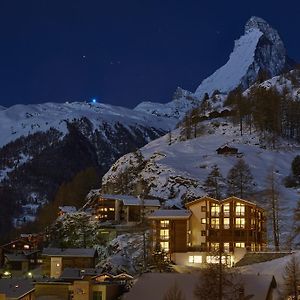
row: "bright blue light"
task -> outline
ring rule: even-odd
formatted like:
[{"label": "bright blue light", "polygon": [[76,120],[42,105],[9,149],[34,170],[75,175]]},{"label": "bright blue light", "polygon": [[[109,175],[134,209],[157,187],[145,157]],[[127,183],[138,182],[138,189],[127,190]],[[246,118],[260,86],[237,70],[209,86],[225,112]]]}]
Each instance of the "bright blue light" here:
[{"label": "bright blue light", "polygon": [[92,99],[92,103],[97,103],[97,101],[94,97],[94,99]]}]

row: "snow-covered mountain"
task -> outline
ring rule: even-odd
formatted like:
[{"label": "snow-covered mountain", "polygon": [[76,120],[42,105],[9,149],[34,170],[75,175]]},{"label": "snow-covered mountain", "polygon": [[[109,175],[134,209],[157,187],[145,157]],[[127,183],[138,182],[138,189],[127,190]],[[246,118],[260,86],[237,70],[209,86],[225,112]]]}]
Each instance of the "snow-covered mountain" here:
[{"label": "snow-covered mountain", "polygon": [[197,105],[203,98],[206,92],[211,97],[215,91],[219,92],[222,99],[226,98],[226,94],[241,85],[244,90],[251,86],[257,80],[259,76],[271,78],[280,74],[290,69],[296,64],[287,56],[285,47],[277,31],[270,26],[266,21],[258,17],[251,17],[248,21],[245,26],[244,34],[236,41],[232,52],[227,63],[216,71],[210,76],[202,81],[194,93],[179,89],[179,96],[174,98],[174,100],[165,104],[150,102],[142,102],[134,110],[147,112],[159,116],[163,115],[175,117],[181,119],[186,112]]},{"label": "snow-covered mountain", "polygon": [[149,102],[142,102],[135,107],[134,110],[140,112],[144,112],[158,116],[162,116],[172,118],[182,119],[186,112],[190,110],[195,106],[199,105],[199,101],[191,92],[181,89],[183,88],[178,87],[174,93],[173,100],[165,104],[152,102],[148,101]]},{"label": "snow-covered mountain", "polygon": [[154,139],[164,134],[175,126],[177,119],[161,117],[142,112],[134,111],[130,109],[103,104],[79,102],[72,103],[50,103],[31,105],[16,105],[0,111],[0,184],[14,190],[11,194],[16,205],[22,208],[21,214],[16,214],[14,217],[21,222],[34,219],[38,207],[53,198],[59,186],[64,182],[69,182],[79,172],[91,167],[98,171],[100,178],[117,158],[142,146]]},{"label": "snow-covered mountain", "polygon": [[[0,147],[22,136],[27,136],[36,132],[44,132],[52,128],[56,129],[65,134],[68,132],[67,127],[67,123],[84,118],[87,118],[91,123],[94,130],[100,129],[103,124],[113,127],[118,124],[122,124],[130,130],[130,126],[145,127],[160,131],[167,131],[175,126],[176,121],[172,119],[152,116],[146,113],[125,108],[104,104],[80,102],[73,102],[69,103],[49,103],[30,105],[17,105],[7,108],[0,109],[0,126],[1,130],[0,143]],[[104,137],[104,132],[102,132]]]},{"label": "snow-covered mountain", "polygon": [[251,17],[249,21],[246,23],[244,35],[239,38],[235,43],[234,49],[227,63],[202,82],[196,90],[195,94],[198,98],[202,98],[205,92],[210,95],[216,90],[226,94],[241,84],[245,89],[255,82],[260,72],[264,72],[270,78],[280,74],[283,71],[292,67],[292,62],[287,56],[284,45],[277,31],[270,26],[265,20],[257,17]]}]

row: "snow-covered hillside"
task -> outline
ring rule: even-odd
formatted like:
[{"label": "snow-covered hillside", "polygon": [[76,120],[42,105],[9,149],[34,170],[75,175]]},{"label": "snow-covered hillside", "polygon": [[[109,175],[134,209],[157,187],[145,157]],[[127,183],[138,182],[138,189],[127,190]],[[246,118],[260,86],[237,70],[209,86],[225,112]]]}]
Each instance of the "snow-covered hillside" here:
[{"label": "snow-covered hillside", "polygon": [[[207,129],[203,135],[197,138],[181,142],[178,137],[180,130],[172,131],[172,144],[169,145],[170,136],[166,135],[150,143],[141,149],[144,159],[144,163],[139,165],[132,154],[125,155],[119,159],[103,177],[103,189],[109,188],[123,176],[127,169],[136,174],[126,193],[130,193],[142,178],[148,183],[148,196],[160,198],[169,206],[176,205],[180,207],[185,199],[191,199],[205,195],[203,185],[214,164],[218,166],[223,176],[226,177],[228,172],[239,159],[243,158],[249,165],[254,178],[256,192],[263,192],[266,188],[266,179],[273,168],[277,180],[280,184],[281,197],[285,215],[291,215],[298,199],[297,190],[284,188],[283,179],[290,174],[292,161],[295,156],[300,154],[300,145],[295,143],[282,140],[277,149],[273,150],[262,144],[256,133],[240,135],[238,126],[232,125],[227,119],[214,119],[216,120],[203,122]],[[223,155],[217,154],[216,150],[225,145],[231,146],[238,149],[238,155]]]},{"label": "snow-covered hillside", "polygon": [[21,136],[26,136],[41,131],[46,131],[51,128],[55,128],[65,134],[67,131],[67,121],[71,122],[75,119],[80,119],[84,117],[88,118],[91,122],[96,130],[103,124],[107,124],[114,125],[120,123],[125,126],[139,126],[152,127],[163,131],[167,131],[175,126],[176,122],[174,119],[155,116],[125,108],[104,104],[80,102],[73,102],[71,103],[50,103],[30,105],[15,105],[6,109],[0,110],[0,126],[1,130],[0,143],[0,147]]}]

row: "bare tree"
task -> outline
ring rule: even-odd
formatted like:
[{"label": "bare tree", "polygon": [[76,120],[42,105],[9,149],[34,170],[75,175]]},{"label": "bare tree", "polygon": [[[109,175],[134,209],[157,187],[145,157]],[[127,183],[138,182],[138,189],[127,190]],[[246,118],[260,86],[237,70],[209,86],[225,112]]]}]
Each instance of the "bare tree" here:
[{"label": "bare tree", "polygon": [[298,288],[300,284],[300,266],[298,260],[295,256],[296,255],[292,255],[289,261],[286,265],[284,270],[283,277],[284,282],[283,285],[283,295],[289,299],[298,299],[299,293]]},{"label": "bare tree", "polygon": [[278,188],[279,184],[276,178],[274,169],[272,168],[268,176],[267,177],[267,185],[268,185],[266,198],[269,205],[271,215],[272,227],[273,238],[274,246],[276,251],[279,251],[280,247],[280,228],[279,224],[280,212],[279,200],[280,196]]},{"label": "bare tree", "polygon": [[242,159],[239,159],[235,165],[229,170],[227,177],[228,189],[227,194],[228,192],[228,196],[232,196],[233,195],[238,197],[243,198],[252,191],[254,183],[253,182],[253,177],[251,173],[249,165]]},{"label": "bare tree", "polygon": [[174,283],[168,290],[164,296],[163,300],[185,300],[185,298],[182,293],[182,292],[178,286],[177,282],[175,281]]},{"label": "bare tree", "polygon": [[[194,290],[194,295],[196,299],[215,300],[238,300],[247,299],[244,294],[244,288],[242,283],[240,274],[228,268],[222,264],[220,269],[220,264],[208,264],[207,268],[202,269],[198,282]],[[216,287],[217,285],[221,286],[221,289]]]}]

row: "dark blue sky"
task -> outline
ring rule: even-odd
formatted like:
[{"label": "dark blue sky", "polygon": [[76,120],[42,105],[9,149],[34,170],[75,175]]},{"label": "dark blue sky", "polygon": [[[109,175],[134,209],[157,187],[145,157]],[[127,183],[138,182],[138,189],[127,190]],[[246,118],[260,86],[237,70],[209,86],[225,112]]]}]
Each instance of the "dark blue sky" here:
[{"label": "dark blue sky", "polygon": [[0,104],[7,106],[19,103],[39,103],[49,101],[56,102],[86,100],[96,96],[101,102],[131,107],[144,100],[168,102],[177,86],[194,91],[203,79],[225,63],[233,47],[233,41],[242,34],[244,25],[251,15],[256,15],[266,19],[270,24],[278,30],[291,57],[300,61],[300,44],[299,39],[300,17],[300,1],[276,1],[262,0],[248,1],[154,0],[150,1],[142,0],[34,0],[7,0],[0,3]]}]

